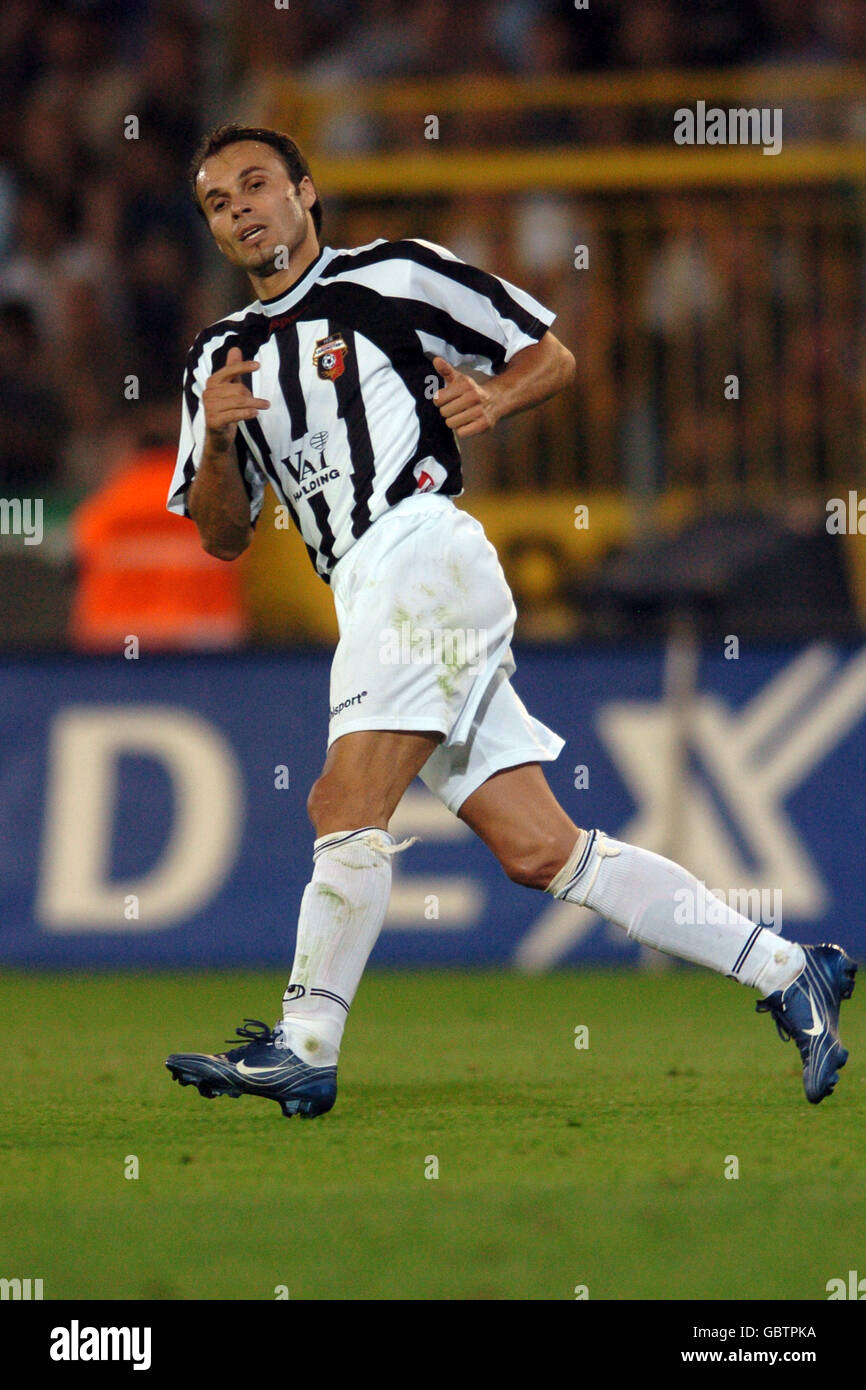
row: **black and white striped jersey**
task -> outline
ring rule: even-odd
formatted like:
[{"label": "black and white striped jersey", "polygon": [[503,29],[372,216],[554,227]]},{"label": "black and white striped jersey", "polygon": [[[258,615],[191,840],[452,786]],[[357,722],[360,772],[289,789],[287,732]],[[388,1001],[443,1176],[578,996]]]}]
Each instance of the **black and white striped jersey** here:
[{"label": "black and white striped jersey", "polygon": [[430,361],[438,354],[456,367],[499,373],[515,353],[539,340],[556,317],[527,293],[423,240],[408,239],[347,250],[324,248],[298,281],[277,298],[256,302],[203,330],[189,351],[184,379],[182,421],[178,457],[167,504],[169,510],[187,516],[187,493],[203,454],[205,423],[201,398],[208,376],[224,365],[230,348],[239,347],[245,360],[257,360],[262,368],[246,380],[254,394],[272,402],[256,419],[240,422],[236,438],[238,459],[255,525],[268,481],[289,510],[319,574],[327,581],[335,564],[382,514],[410,495],[430,490],[457,496],[462,490],[459,444],[431,399],[441,385]]}]

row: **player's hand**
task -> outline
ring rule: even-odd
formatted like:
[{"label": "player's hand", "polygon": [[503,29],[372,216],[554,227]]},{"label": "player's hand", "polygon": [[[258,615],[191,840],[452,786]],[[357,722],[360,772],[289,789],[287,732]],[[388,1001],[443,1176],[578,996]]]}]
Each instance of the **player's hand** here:
[{"label": "player's hand", "polygon": [[216,371],[208,378],[202,395],[206,426],[210,444],[219,452],[226,452],[234,441],[239,421],[255,418],[260,410],[269,407],[270,401],[255,397],[241,378],[260,368],[257,361],[245,361],[239,348],[231,347],[227,355],[226,365]]},{"label": "player's hand", "polygon": [[497,418],[492,393],[467,375],[458,371],[444,359],[438,356],[433,358],[433,365],[439,375],[444,379],[445,385],[434,395],[433,400],[446,424],[460,437],[480,434],[493,428]]}]

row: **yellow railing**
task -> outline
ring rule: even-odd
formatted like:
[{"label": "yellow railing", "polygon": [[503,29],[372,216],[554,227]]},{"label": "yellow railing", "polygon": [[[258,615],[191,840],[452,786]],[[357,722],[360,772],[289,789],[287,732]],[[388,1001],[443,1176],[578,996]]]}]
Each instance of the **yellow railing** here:
[{"label": "yellow railing", "polygon": [[779,155],[766,157],[756,148],[683,148],[655,146],[645,148],[600,150],[544,149],[440,150],[433,143],[410,152],[348,156],[320,154],[311,160],[316,182],[327,197],[367,198],[538,191],[545,190],[587,192],[709,187],[769,187],[809,183],[820,185],[841,181],[866,184],[866,147],[822,144],[785,147]]},{"label": "yellow railing", "polygon": [[[866,102],[866,69],[825,67],[678,73],[595,74],[550,80],[403,82],[310,91],[295,82],[275,81],[261,115],[305,140],[326,211],[326,237],[333,246],[384,236],[420,235],[447,244],[467,224],[482,247],[481,264],[527,289],[559,312],[555,331],[575,352],[579,368],[575,390],[538,411],[516,418],[466,449],[467,487],[541,490],[627,488],[637,497],[684,487],[712,504],[823,494],[860,483],[864,476],[864,321],[866,145],[856,142],[854,113]],[[673,140],[673,110],[697,101],[782,106],[784,139],[777,156],[753,147],[678,147]],[[640,113],[653,113],[653,143],[525,147],[513,141],[515,112],[524,138],[539,112],[603,114],[600,140],[640,125]],[[540,267],[526,250],[524,215],[531,201],[543,200],[558,220],[561,248]],[[372,118],[379,147],[348,156],[328,149],[328,132],[339,128],[343,112]],[[441,140],[423,139],[423,122],[432,113],[442,121]],[[576,244],[587,245],[588,267],[574,266]],[[495,117],[508,113],[499,139]]]},{"label": "yellow railing", "polygon": [[294,77],[273,76],[262,102],[270,119],[294,129],[299,138],[314,140],[317,128],[340,109],[386,118],[486,114],[558,110],[570,113],[615,108],[646,110],[678,106],[702,99],[711,104],[782,104],[793,110],[800,103],[829,108],[838,103],[862,101],[866,84],[866,67],[860,65],[781,66],[713,70],[629,72],[510,78],[478,73],[466,78],[315,85]]}]

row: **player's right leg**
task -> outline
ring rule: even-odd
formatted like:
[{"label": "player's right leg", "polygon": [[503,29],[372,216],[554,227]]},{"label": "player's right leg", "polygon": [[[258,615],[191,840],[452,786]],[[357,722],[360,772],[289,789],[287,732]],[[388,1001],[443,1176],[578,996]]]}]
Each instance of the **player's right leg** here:
[{"label": "player's right leg", "polygon": [[332,744],[322,773],[310,793],[308,809],[316,831],[313,875],[302,899],[292,975],[284,996],[283,1019],[273,1028],[249,1018],[237,1034],[248,1042],[220,1054],[172,1053],[166,1064],[174,1079],[185,1085],[195,1085],[204,1097],[255,1095],[278,1102],[285,1115],[317,1116],[332,1108],[336,1098],[338,1057],[345,1022],[367,960],[384,922],[391,889],[391,856],[398,848],[386,828],[403,793],[441,738],[439,733],[369,730],[346,734]]},{"label": "player's right leg", "polygon": [[346,1020],[368,958],[380,932],[391,896],[392,856],[407,844],[397,845],[386,829],[402,795],[442,738],[438,732],[402,732],[365,729],[344,735],[331,744],[322,773],[309,794],[308,811],[316,832],[313,875],[302,898],[293,968],[283,999],[282,1031],[294,1053],[312,1065],[336,1064]]}]

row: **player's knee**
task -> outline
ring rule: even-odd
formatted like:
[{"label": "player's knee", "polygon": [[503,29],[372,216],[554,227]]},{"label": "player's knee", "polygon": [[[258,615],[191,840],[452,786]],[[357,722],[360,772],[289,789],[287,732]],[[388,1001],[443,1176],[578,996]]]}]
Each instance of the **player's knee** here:
[{"label": "player's knee", "polygon": [[308,815],[318,836],[343,830],[347,831],[369,825],[379,825],[384,818],[384,811],[379,799],[372,796],[369,788],[347,786],[344,780],[331,773],[323,773],[313,785],[307,799],[307,809]]},{"label": "player's knee", "polygon": [[307,800],[307,813],[314,828],[319,834],[324,833],[321,828],[325,823],[329,822],[338,804],[339,798],[339,790],[335,784],[334,779],[326,775],[322,775],[312,785]]},{"label": "player's knee", "polygon": [[545,889],[562,867],[564,860],[561,847],[558,843],[541,841],[533,845],[514,850],[500,857],[500,861],[508,877],[513,881],[524,886],[541,890]]}]

